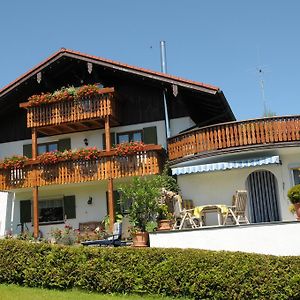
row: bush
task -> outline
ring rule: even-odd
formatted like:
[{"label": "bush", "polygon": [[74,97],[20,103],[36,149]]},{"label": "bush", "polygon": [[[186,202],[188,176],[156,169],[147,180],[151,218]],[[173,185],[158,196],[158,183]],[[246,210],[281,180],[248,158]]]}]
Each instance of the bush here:
[{"label": "bush", "polygon": [[296,203],[300,203],[300,184],[294,186],[288,190],[288,197],[291,203],[295,204]]},{"label": "bush", "polygon": [[0,241],[0,283],[13,283],[33,287],[54,288],[58,289],[75,288],[104,293],[122,293],[157,294],[182,297],[190,297],[196,299],[300,299],[300,294],[298,286],[300,282],[300,257],[280,257],[252,254],[195,250],[167,249],[100,248],[67,246],[32,243],[23,241],[9,239]]}]

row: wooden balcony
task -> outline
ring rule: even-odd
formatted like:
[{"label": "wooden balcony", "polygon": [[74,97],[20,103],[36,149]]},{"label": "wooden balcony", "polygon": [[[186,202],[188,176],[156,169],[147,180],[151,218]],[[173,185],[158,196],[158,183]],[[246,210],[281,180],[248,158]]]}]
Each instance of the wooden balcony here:
[{"label": "wooden balcony", "polygon": [[20,108],[27,108],[27,128],[36,128],[41,132],[45,134],[57,134],[85,130],[98,129],[101,124],[101,120],[108,116],[111,118],[112,122],[117,124],[117,118],[114,92],[114,88],[104,88],[100,96],[89,98],[84,98],[71,101],[63,101],[35,106],[30,106],[28,102],[20,104]]},{"label": "wooden balcony", "polygon": [[246,149],[267,147],[275,144],[279,146],[283,146],[289,144],[296,144],[300,142],[300,116],[289,116],[285,117],[276,117],[256,119],[251,120],[218,124],[193,130],[173,137],[168,140],[169,159],[172,160],[187,158],[194,155],[208,155],[221,152],[241,150]]},{"label": "wooden balcony", "polygon": [[12,169],[0,169],[0,190],[12,190],[37,186],[59,185],[63,184],[78,183],[104,180],[110,177],[115,178],[119,178],[131,176],[139,176],[159,174],[161,170],[164,154],[162,147],[157,145],[146,145],[144,151],[126,156],[116,156],[116,150],[108,152],[103,151],[103,156],[97,159],[91,160],[68,160],[60,161],[54,164],[43,165],[38,160],[34,161],[33,160],[26,162],[22,168]]}]

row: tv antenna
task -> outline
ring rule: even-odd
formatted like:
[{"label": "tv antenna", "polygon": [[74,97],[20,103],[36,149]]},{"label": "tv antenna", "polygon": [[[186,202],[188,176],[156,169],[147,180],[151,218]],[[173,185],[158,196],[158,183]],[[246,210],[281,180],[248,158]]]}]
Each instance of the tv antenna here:
[{"label": "tv antenna", "polygon": [[267,115],[267,107],[265,94],[264,79],[264,71],[262,67],[257,67],[257,71],[259,79],[259,83],[261,91],[261,95],[263,104],[263,111],[264,115]]},{"label": "tv antenna", "polygon": [[261,59],[260,58],[260,53],[259,48],[257,48],[258,62],[258,66],[256,69],[258,76],[259,80],[259,84],[261,92],[261,96],[263,104],[263,115],[266,116],[268,115],[268,110],[266,98],[265,93],[265,84],[264,80],[265,68],[260,63]]}]

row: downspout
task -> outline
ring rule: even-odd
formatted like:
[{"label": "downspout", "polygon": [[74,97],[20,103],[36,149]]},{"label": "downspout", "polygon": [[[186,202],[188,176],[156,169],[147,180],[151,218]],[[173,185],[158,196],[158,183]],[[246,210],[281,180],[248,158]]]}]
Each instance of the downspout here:
[{"label": "downspout", "polygon": [[[166,132],[166,136],[168,139],[171,135],[170,130],[170,123],[168,113],[167,103],[166,94],[166,90],[164,87],[163,94],[164,109],[165,119]],[[160,45],[161,61],[161,72],[166,74],[167,73],[166,58],[166,52],[165,41],[160,41]]]}]

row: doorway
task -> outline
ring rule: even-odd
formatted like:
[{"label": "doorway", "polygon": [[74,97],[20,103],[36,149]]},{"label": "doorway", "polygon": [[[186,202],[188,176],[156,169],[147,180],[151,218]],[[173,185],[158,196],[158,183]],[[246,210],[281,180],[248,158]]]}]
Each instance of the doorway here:
[{"label": "doorway", "polygon": [[277,180],[274,174],[269,171],[255,171],[248,176],[246,181],[246,185],[248,192],[249,201],[250,217],[251,222],[254,223],[280,221],[280,217],[278,195],[278,187]]}]

